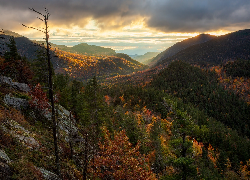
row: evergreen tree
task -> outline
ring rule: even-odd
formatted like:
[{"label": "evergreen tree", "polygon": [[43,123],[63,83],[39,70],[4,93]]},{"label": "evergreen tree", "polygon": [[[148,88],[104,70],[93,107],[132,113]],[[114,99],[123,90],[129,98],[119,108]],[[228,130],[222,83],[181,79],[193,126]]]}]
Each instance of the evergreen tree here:
[{"label": "evergreen tree", "polygon": [[192,117],[188,115],[186,111],[182,110],[177,107],[177,103],[172,101],[172,100],[165,98],[165,103],[168,104],[169,108],[174,120],[173,123],[173,127],[174,129],[172,131],[174,135],[172,136],[171,145],[173,149],[173,151],[176,156],[177,157],[171,160],[170,159],[171,164],[176,168],[178,173],[176,174],[176,178],[184,180],[188,179],[188,178],[196,175],[196,169],[194,164],[194,160],[192,157],[192,142],[188,139],[188,134],[192,134],[192,131],[196,128],[194,123]]},{"label": "evergreen tree", "polygon": [[6,76],[10,77],[14,80],[19,81],[17,82],[27,83],[27,85],[32,78],[33,74],[30,68],[30,65],[27,60],[26,57],[21,57],[18,53],[15,40],[14,37],[11,36],[8,44],[6,45],[9,47],[9,51],[6,51],[4,55],[5,60],[4,61],[3,65],[1,67],[2,74]]},{"label": "evergreen tree", "polygon": [[39,83],[43,86],[47,86],[48,84],[48,75],[49,77],[48,69],[46,53],[44,49],[39,49],[41,50],[37,50],[37,56],[35,60],[34,59],[33,68],[34,75],[33,80],[35,83]]},{"label": "evergreen tree", "polygon": [[6,43],[9,49],[9,51],[5,52],[4,57],[6,62],[14,61],[20,59],[21,59],[21,57],[18,53],[15,40],[13,36],[11,36],[9,40],[9,43]]}]

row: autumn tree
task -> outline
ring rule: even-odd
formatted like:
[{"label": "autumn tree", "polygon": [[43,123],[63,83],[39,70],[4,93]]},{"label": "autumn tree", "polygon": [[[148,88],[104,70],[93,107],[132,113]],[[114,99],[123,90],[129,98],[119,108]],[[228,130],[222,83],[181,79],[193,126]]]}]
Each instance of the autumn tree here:
[{"label": "autumn tree", "polygon": [[139,142],[134,148],[129,141],[124,130],[119,132],[115,132],[113,140],[111,136],[105,127],[103,131],[104,135],[104,140],[99,142],[99,152],[91,162],[89,167],[89,171],[93,176],[94,178],[109,179],[113,179],[117,180],[121,179],[140,180],[144,180],[156,179],[155,174],[151,170],[148,164],[149,159],[144,155],[140,154],[139,150],[140,146]]}]

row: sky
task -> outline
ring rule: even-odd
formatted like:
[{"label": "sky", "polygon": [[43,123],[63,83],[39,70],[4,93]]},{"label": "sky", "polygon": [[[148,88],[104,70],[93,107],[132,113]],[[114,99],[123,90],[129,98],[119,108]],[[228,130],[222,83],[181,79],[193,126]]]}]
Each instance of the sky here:
[{"label": "sky", "polygon": [[0,29],[5,29],[13,31],[34,40],[41,40],[44,35],[40,32],[23,27],[21,23],[28,26],[44,28],[44,22],[40,21],[37,17],[42,17],[28,8],[33,8],[45,15],[45,7],[50,14],[49,21],[49,40],[56,44],[71,46],[81,43],[86,43],[105,47],[109,47],[119,52],[125,53],[131,55],[137,54],[140,55],[149,52],[161,52],[174,44],[187,38],[195,36],[201,33],[207,33],[215,35],[221,35],[243,29],[249,29],[250,25],[250,0],[0,0]]}]

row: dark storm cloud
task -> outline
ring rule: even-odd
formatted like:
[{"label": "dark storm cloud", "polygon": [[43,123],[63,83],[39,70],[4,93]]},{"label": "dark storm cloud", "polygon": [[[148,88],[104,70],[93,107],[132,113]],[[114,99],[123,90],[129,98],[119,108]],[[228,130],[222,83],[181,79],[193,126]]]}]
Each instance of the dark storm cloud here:
[{"label": "dark storm cloud", "polygon": [[237,26],[246,27],[247,23],[249,26],[250,18],[250,1],[242,0],[158,0],[153,3],[150,12],[151,16],[147,23],[149,27],[153,27],[159,29],[163,31],[171,31],[184,32],[205,31],[229,28],[233,26]]},{"label": "dark storm cloud", "polygon": [[110,26],[112,22],[114,26],[121,26],[129,24],[132,20],[142,12],[141,7],[141,3],[146,1],[122,0],[21,0],[0,0],[0,15],[4,15],[5,19],[0,20],[1,24],[8,24],[7,21],[11,19],[12,23],[17,21],[22,22],[30,22],[34,21],[35,15],[28,11],[28,7],[32,7],[40,12],[44,12],[44,7],[47,7],[52,15],[51,20],[53,24],[64,25],[68,26],[71,25],[75,25],[84,26],[90,18],[94,19],[104,27],[105,25]]},{"label": "dark storm cloud", "polygon": [[79,25],[83,27],[88,21],[91,18],[95,19],[101,28],[118,28],[129,24],[134,20],[140,17],[145,17],[146,24],[148,27],[158,29],[167,32],[190,32],[205,31],[229,28],[236,26],[239,28],[249,26],[250,18],[250,1],[246,0],[0,0],[0,14],[2,18],[0,20],[0,26],[13,27],[19,25],[19,23],[32,23],[37,21],[34,13],[28,10],[28,6],[34,8],[44,13],[44,7],[47,7],[52,15],[50,19],[54,25],[63,26]]}]

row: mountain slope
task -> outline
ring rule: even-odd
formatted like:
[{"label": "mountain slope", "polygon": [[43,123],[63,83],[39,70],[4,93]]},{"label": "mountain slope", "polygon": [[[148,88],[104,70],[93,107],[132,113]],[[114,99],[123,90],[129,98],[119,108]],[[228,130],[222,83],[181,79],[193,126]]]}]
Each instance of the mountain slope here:
[{"label": "mountain slope", "polygon": [[158,52],[148,52],[143,55],[137,55],[134,57],[133,58],[138,61],[142,63],[147,64],[152,61],[150,60],[155,57],[160,53]]},{"label": "mountain slope", "polygon": [[[81,44],[76,46],[72,48],[65,46],[52,44],[52,48],[50,52],[51,56],[51,61],[56,73],[67,73],[71,76],[83,81],[87,80],[95,75],[99,76],[101,78],[110,77],[118,75],[122,75],[132,73],[138,71],[143,70],[148,67],[134,60],[125,54],[116,54],[114,50],[107,48],[100,47],[96,46],[90,46],[86,44]],[[20,55],[27,57],[30,62],[33,62],[37,57],[37,50],[42,49],[38,44],[39,42],[40,46],[42,42],[32,41],[15,33],[7,31],[9,35],[2,35],[3,39],[1,39],[1,50],[3,55],[8,48],[6,44],[10,42],[9,41],[10,35],[14,35],[17,48]],[[73,53],[72,52],[76,52],[78,48],[77,54]],[[66,51],[58,50],[60,49],[64,49]],[[85,53],[86,48],[88,50],[86,54]],[[71,52],[66,52],[70,50]]]},{"label": "mountain slope", "polygon": [[96,55],[113,55],[117,53],[112,49],[110,48],[106,48],[98,46],[93,45],[89,45],[86,43],[83,43],[76,45],[71,48],[72,50],[73,51],[74,51],[81,54]]},{"label": "mountain slope", "polygon": [[119,75],[123,75],[127,74],[146,69],[148,67],[134,60],[128,60],[123,57],[109,56],[92,56],[76,54],[58,50],[55,53],[58,55],[59,59],[58,66],[55,70],[56,73],[66,73],[70,75],[72,77],[82,81],[88,80],[88,79],[93,77],[94,76],[98,76],[98,79],[105,79],[105,78],[114,76]]},{"label": "mountain slope", "polygon": [[170,57],[166,58],[160,62],[159,62],[155,65],[162,65],[167,64],[174,60],[180,60],[195,64],[204,65],[208,65],[208,64],[212,65],[216,65],[229,60],[232,60],[240,58],[243,59],[248,59],[249,57],[250,51],[249,46],[250,48],[250,29],[245,29],[247,30],[242,30],[225,35],[214,38],[211,40],[204,43],[192,46],[189,47]]},{"label": "mountain slope", "polygon": [[[50,43],[52,47],[52,48],[56,48],[60,50],[72,53],[74,53],[86,55],[92,55],[96,56],[103,55],[114,55],[116,54],[115,50],[111,49],[112,48],[108,48],[92,45],[88,45],[87,43],[83,43],[76,45],[72,47],[70,47],[63,45],[59,45],[52,43]],[[42,41],[36,41],[41,44],[45,42]]]},{"label": "mountain slope", "polygon": [[216,37],[208,34],[200,34],[200,35],[184,40],[175,44],[159,54],[154,58],[152,60],[150,64],[149,62],[149,65],[153,65],[158,63],[165,59],[174,55],[182,50],[194,45],[203,43],[208,41]]}]

